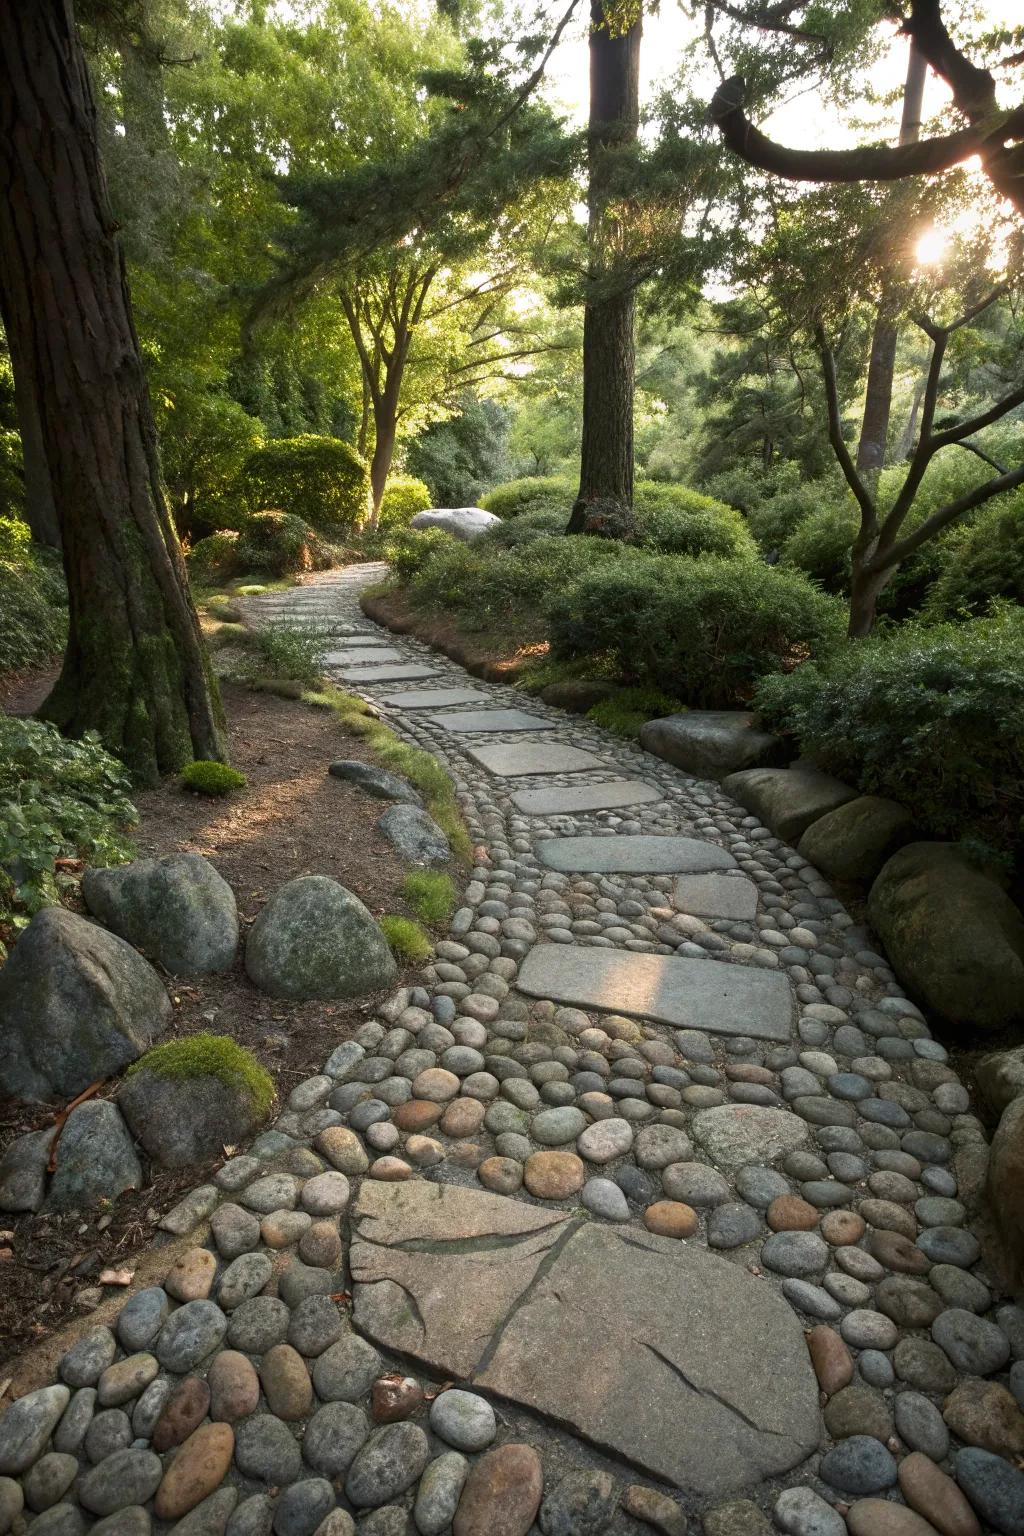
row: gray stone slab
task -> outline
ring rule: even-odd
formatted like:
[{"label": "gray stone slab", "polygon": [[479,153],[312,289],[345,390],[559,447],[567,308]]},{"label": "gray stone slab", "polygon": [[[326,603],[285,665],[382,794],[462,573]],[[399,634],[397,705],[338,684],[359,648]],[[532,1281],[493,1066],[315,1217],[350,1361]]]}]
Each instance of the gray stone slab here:
[{"label": "gray stone slab", "polygon": [[756,884],[744,876],[709,873],[681,875],[674,886],[674,903],[681,912],[697,916],[730,919],[736,921],[752,921],[757,912],[758,894]]},{"label": "gray stone slab", "polygon": [[471,688],[450,688],[448,689],[418,689],[386,695],[379,701],[382,707],[401,709],[417,709],[426,708],[441,709],[452,706],[486,701],[489,696]]},{"label": "gray stone slab", "polygon": [[523,813],[537,815],[569,814],[653,802],[664,798],[662,792],[641,780],[610,780],[599,784],[535,789],[516,792],[511,797],[514,805]]},{"label": "gray stone slab", "polygon": [[515,709],[484,709],[480,710],[464,710],[435,714],[429,717],[435,725],[453,732],[469,732],[476,733],[530,731],[554,729],[556,722]]},{"label": "gray stone slab", "polygon": [[793,1007],[789,981],[783,973],[716,961],[678,956],[663,956],[613,949],[538,943],[525,957],[515,984],[524,994],[578,1007],[651,1019],[672,1026],[786,1042],[792,1037]]},{"label": "gray stone slab", "polygon": [[340,631],[336,630],[334,636],[343,650],[347,651],[354,647],[385,648],[393,644],[390,637],[382,634]]},{"label": "gray stone slab", "polygon": [[566,1217],[564,1213],[477,1191],[419,1181],[389,1187],[366,1180],[353,1209],[354,1237],[350,1251],[356,1328],[383,1347],[413,1357],[441,1377],[461,1380],[553,1420],[650,1475],[703,1497],[721,1498],[793,1468],[818,1446],[821,1430],[817,1386],[798,1318],[773,1287],[703,1249],[632,1229],[626,1231]]},{"label": "gray stone slab", "polygon": [[429,666],[409,663],[400,663],[375,666],[349,666],[341,669],[342,677],[350,683],[377,683],[419,679],[438,676],[436,669]]},{"label": "gray stone slab", "polygon": [[520,776],[544,774],[555,774],[607,768],[607,764],[592,754],[574,747],[543,744],[496,744],[494,745],[468,749],[468,755],[490,772],[499,776]]},{"label": "gray stone slab", "polygon": [[673,836],[646,835],[582,836],[546,839],[537,845],[539,860],[550,869],[562,872],[601,873],[619,872],[636,873],[701,873],[735,867],[735,857],[718,846],[702,839]]},{"label": "gray stone slab", "polygon": [[360,645],[330,652],[324,659],[328,665],[347,665],[389,663],[399,662],[404,659],[401,652],[392,647],[383,646],[377,647]]}]

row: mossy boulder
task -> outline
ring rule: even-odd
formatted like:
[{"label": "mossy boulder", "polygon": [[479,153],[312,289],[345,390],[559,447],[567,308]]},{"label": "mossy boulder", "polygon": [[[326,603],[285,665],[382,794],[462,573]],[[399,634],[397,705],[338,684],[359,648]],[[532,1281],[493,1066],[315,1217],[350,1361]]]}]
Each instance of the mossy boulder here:
[{"label": "mossy boulder", "polygon": [[234,892],[209,861],[197,853],[177,853],[158,858],[142,859],[121,867],[87,870],[82,882],[82,894],[90,911],[110,929],[149,955],[173,975],[197,975],[229,970],[237,948],[239,927]]},{"label": "mossy boulder", "polygon": [[975,1044],[978,1032],[993,1032],[1024,1023],[1024,917],[998,885],[967,862],[952,845],[919,841],[903,848],[886,862],[870,890],[868,901],[869,918],[885,947],[894,970],[911,997],[963,1032],[964,1044]]},{"label": "mossy boulder", "polygon": [[700,778],[718,780],[734,772],[784,763],[789,753],[780,739],[761,728],[757,716],[750,712],[734,710],[693,710],[650,720],[640,729],[640,743],[645,750]]},{"label": "mossy boulder", "polygon": [[275,1097],[273,1081],[255,1057],[228,1037],[202,1033],[163,1044],[146,1054],[130,1070],[119,1092],[118,1103],[128,1125],[151,1159],[164,1167],[180,1167],[220,1157],[223,1147],[244,1144],[268,1119]]},{"label": "mossy boulder", "polygon": [[831,879],[863,884],[872,882],[887,859],[914,837],[914,825],[909,812],[895,801],[881,796],[865,795],[849,801],[824,815],[810,825],[798,843],[798,852]]},{"label": "mossy boulder", "polygon": [[329,877],[312,875],[290,880],[273,894],[257,918],[246,940],[245,967],[254,985],[273,996],[295,999],[345,999],[363,996],[391,984],[398,971],[384,934],[362,902],[351,892]]},{"label": "mossy boulder", "polygon": [[121,938],[85,918],[56,906],[39,911],[25,930],[0,974],[0,1089],[13,1096],[33,1100],[70,1099],[97,1080],[117,1074],[144,1053],[165,1027],[173,1010],[164,987],[155,969]]},{"label": "mossy boulder", "polygon": [[784,841],[795,844],[814,821],[856,797],[856,791],[840,781],[815,769],[799,764],[789,768],[753,768],[731,773],[722,780],[722,789]]}]

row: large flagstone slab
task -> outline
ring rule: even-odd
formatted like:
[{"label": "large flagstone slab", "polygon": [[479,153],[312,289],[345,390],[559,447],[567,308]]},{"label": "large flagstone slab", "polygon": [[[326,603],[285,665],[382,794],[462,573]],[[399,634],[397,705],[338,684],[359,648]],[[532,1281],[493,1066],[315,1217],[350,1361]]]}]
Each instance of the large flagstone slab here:
[{"label": "large flagstone slab", "polygon": [[751,922],[757,913],[758,893],[756,884],[744,876],[713,873],[683,874],[677,879],[674,889],[674,901],[679,910],[691,915]]},{"label": "large flagstone slab", "polygon": [[820,1432],[818,1390],[798,1318],[770,1284],[700,1248],[643,1232],[613,1228],[495,1195],[418,1181],[397,1188],[366,1180],[353,1210],[354,1235],[350,1251],[356,1329],[382,1346],[406,1354],[444,1377],[457,1379],[553,1419],[618,1458],[694,1494],[718,1498],[789,1470],[818,1447]]},{"label": "large flagstone slab", "polygon": [[397,664],[346,666],[341,669],[344,680],[353,683],[375,683],[403,681],[438,676],[436,669],[429,666],[407,663]]},{"label": "large flagstone slab", "polygon": [[556,722],[515,709],[498,709],[464,710],[430,715],[433,724],[453,732],[470,732],[474,733],[528,731],[553,729]]},{"label": "large flagstone slab", "polygon": [[737,861],[728,851],[702,839],[672,836],[644,835],[597,836],[582,835],[547,839],[538,844],[537,853],[540,861],[550,869],[562,872],[599,873],[623,872],[634,873],[701,873],[735,867]]},{"label": "large flagstone slab", "polygon": [[376,647],[361,644],[329,653],[324,659],[328,665],[349,665],[391,663],[397,663],[403,660],[402,653],[393,647],[381,646]]},{"label": "large flagstone slab", "polygon": [[451,706],[486,701],[488,696],[472,688],[418,689],[390,694],[382,698],[380,702],[385,708],[414,709],[426,708],[441,709]]},{"label": "large flagstone slab", "polygon": [[512,795],[513,804],[525,814],[543,815],[570,814],[653,802],[664,798],[661,791],[641,780],[610,780],[600,784],[545,788],[521,791]]},{"label": "large flagstone slab", "polygon": [[651,1019],[674,1027],[789,1042],[793,1028],[793,1004],[789,981],[783,973],[709,960],[679,956],[663,956],[615,949],[538,943],[527,954],[514,984],[524,994],[572,1006]]},{"label": "large flagstone slab", "polygon": [[499,776],[522,776],[540,774],[556,774],[606,768],[606,764],[594,755],[579,748],[542,743],[538,744],[500,744],[468,749],[468,755],[490,772]]}]

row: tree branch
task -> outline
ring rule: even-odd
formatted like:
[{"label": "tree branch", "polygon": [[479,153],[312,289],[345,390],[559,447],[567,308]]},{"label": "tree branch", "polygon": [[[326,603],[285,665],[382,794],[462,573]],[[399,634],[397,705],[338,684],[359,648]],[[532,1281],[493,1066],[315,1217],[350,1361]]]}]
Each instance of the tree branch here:
[{"label": "tree branch", "polygon": [[871,563],[871,569],[880,571],[899,564],[935,534],[978,506],[997,496],[1024,484],[1024,464],[1015,469],[987,482],[967,493],[930,516],[902,541],[894,545]]},{"label": "tree branch", "polygon": [[827,404],[829,441],[849,486],[861,510],[862,536],[872,536],[877,525],[877,515],[874,501],[859,474],[843,438],[835,362],[823,325],[819,323],[815,328],[815,338],[820,352]]}]

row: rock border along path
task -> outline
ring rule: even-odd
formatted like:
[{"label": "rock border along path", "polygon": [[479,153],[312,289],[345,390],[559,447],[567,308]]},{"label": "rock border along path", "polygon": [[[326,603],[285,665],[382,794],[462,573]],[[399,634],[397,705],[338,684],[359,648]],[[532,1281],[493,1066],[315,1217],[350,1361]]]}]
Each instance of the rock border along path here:
[{"label": "rock border along path", "polygon": [[[985,1137],[943,1049],[818,872],[721,793],[587,723],[531,702],[546,727],[534,749],[586,753],[554,772],[495,773],[529,742],[449,731],[392,684],[396,663],[345,668],[341,646],[330,667],[376,705],[390,726],[450,767],[473,840],[487,850],[420,986],[402,989],[289,1098],[275,1126],[163,1219],[172,1234],[212,1222],[210,1245],[181,1256],[164,1283],[131,1297],[112,1331],[96,1328],[61,1361],[62,1384],[27,1395],[0,1420],[0,1534],[27,1498],[31,1536],[78,1536],[93,1516],[106,1536],[148,1536],[151,1515],[185,1536],[397,1536],[408,1531],[509,1536],[542,1536],[705,1532],[707,1536],[968,1536],[1024,1533],[1024,1415],[1024,1312],[1000,1298],[968,1224],[984,1179]],[[697,838],[733,871],[684,875],[550,870],[540,855],[553,839]],[[318,622],[356,645],[378,635],[357,601],[382,568],[358,566],[246,604],[255,621]],[[376,1381],[391,1359],[433,1374],[457,1364],[471,1392],[442,1392],[421,1422],[369,1424],[367,1395],[422,1403],[415,1381]],[[427,678],[427,691],[463,689],[463,669],[402,637],[398,670]],[[574,1005],[579,977],[615,976],[615,1007]],[[661,973],[689,1015],[680,1028],[663,1023],[662,985],[628,978]],[[475,701],[513,710],[523,701],[511,688],[472,682]],[[573,793],[598,796],[605,784],[612,805],[571,811]],[[332,1298],[352,1280],[354,1332]]]}]

